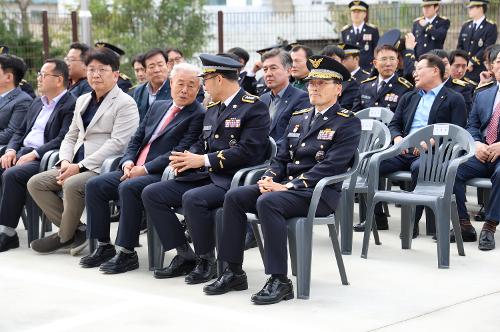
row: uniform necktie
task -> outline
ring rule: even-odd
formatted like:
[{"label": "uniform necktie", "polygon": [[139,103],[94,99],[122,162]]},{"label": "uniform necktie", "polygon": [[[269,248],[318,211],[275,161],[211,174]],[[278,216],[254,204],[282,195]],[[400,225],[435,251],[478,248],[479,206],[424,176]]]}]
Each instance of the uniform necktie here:
[{"label": "uniform necktie", "polygon": [[473,23],[472,35],[473,34],[474,34],[477,29],[477,23]]},{"label": "uniform necktie", "polygon": [[218,115],[220,116],[224,111],[226,107],[225,103],[221,103],[218,109]]},{"label": "uniform necktie", "polygon": [[380,82],[378,87],[377,92],[380,92],[386,84],[386,80],[385,82],[384,80]]},{"label": "uniform necktie", "polygon": [[495,107],[489,123],[487,127],[486,136],[486,142],[489,146],[497,141],[498,126],[499,124],[500,114],[500,101],[498,101]]},{"label": "uniform necktie", "polygon": [[[145,146],[141,149],[139,156],[136,163],[137,166],[142,166],[144,165],[152,143],[155,140],[150,140],[150,142]],[[174,118],[181,110],[179,107],[175,106],[174,105],[171,111],[165,119],[163,123],[159,132],[160,134],[166,127]]]},{"label": "uniform necktie", "polygon": [[310,125],[310,127],[312,127],[314,123],[321,115],[320,111],[319,113],[318,111],[312,118]]}]

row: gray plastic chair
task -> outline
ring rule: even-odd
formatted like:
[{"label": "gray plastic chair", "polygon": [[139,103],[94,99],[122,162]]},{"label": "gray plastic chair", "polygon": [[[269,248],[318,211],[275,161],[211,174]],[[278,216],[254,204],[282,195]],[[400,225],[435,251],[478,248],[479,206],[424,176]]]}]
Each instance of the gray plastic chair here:
[{"label": "gray plastic chair", "polygon": [[[404,138],[400,143],[387,150],[372,156],[369,170],[370,174],[368,196],[373,196],[369,201],[369,207],[363,242],[361,258],[367,258],[368,247],[372,226],[376,231],[376,226],[373,222],[374,216],[374,206],[379,202],[401,203],[403,209],[402,226],[402,249],[411,249],[411,234],[414,222],[415,209],[416,205],[423,205],[431,208],[436,216],[438,268],[449,268],[450,243],[449,232],[450,214],[460,256],[465,256],[458,217],[453,187],[458,166],[474,155],[475,149],[474,140],[466,130],[458,126],[450,124],[435,124],[423,128]],[[404,150],[416,146],[420,152],[420,165],[416,188],[411,192],[377,191],[379,178],[379,168],[382,161],[398,155]],[[430,148],[431,144],[431,138],[436,142],[434,147],[426,150],[419,144],[424,141]]]},{"label": "gray plastic chair", "polygon": [[377,120],[387,125],[391,122],[392,119],[394,114],[389,108],[379,107],[370,107],[356,112],[355,116],[361,119],[370,119]]},{"label": "gray plastic chair", "polygon": [[[334,176],[324,178],[315,186],[308,211],[307,216],[288,219],[287,222],[289,249],[292,271],[292,275],[296,276],[297,282],[297,297],[301,299],[308,299],[310,294],[311,269],[312,251],[312,229],[314,225],[327,225],[341,279],[343,285],[349,285],[338,240],[335,213],[325,217],[315,217],[316,210],[324,188],[335,183],[343,182],[351,177],[356,172],[359,165],[360,156],[357,150],[353,159],[353,165],[346,173]],[[264,259],[264,246],[258,225],[260,221],[255,214],[247,213],[247,218],[252,224],[252,226],[263,261]],[[256,183],[263,173],[265,169],[251,171],[247,176],[244,185],[248,185]]]},{"label": "gray plastic chair", "polygon": [[[152,271],[163,267],[165,252],[157,232],[153,225],[150,224],[148,219],[148,230],[147,234],[148,246],[148,258],[149,270]],[[266,161],[262,164],[238,170],[233,177],[231,182],[230,189],[237,187],[243,183],[248,172],[255,169],[260,169],[269,165],[271,159],[276,155],[277,147],[276,143],[273,138],[269,137],[269,154]],[[219,238],[217,234],[221,234],[222,228],[221,226],[222,222],[222,207],[212,211],[214,219],[214,224],[215,242],[217,247]],[[173,179],[174,175],[170,167],[167,167],[162,176],[162,181],[166,180]],[[176,214],[183,215],[183,209],[182,207],[175,209]],[[222,264],[218,264],[218,272],[221,273],[223,268]]]},{"label": "gray plastic chair", "polygon": [[391,136],[389,130],[385,124],[379,121],[371,119],[362,119],[362,130],[360,140],[358,147],[360,161],[357,170],[350,179],[345,181],[343,185],[342,200],[336,213],[340,221],[341,243],[342,254],[352,254],[354,200],[355,194],[359,194],[359,216],[360,220],[365,220],[366,216],[365,196],[368,191],[368,167],[371,156],[388,148],[391,142]]}]

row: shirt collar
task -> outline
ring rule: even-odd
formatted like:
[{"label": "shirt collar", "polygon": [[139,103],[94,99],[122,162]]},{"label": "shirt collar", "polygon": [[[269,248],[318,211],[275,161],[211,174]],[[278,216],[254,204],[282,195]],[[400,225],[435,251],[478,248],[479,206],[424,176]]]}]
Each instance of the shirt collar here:
[{"label": "shirt collar", "polygon": [[354,76],[361,68],[362,67],[358,67],[358,68],[351,72],[351,76],[353,76],[354,78]]},{"label": "shirt collar", "polygon": [[41,100],[44,106],[47,107],[53,105],[55,106],[58,102],[64,95],[67,91],[66,88],[65,90],[53,99],[52,100],[48,100],[48,97],[44,95],[41,98]]},{"label": "shirt collar", "polygon": [[427,23],[432,23],[437,16],[437,14],[435,15],[431,18],[430,19],[426,18],[425,19]]},{"label": "shirt collar", "polygon": [[168,80],[169,79],[165,80],[159,88],[155,93],[153,93],[151,84],[149,81],[147,84],[148,89],[148,93],[153,96],[156,96],[157,94],[163,87]]},{"label": "shirt collar", "polygon": [[485,19],[485,16],[483,16],[479,19],[472,22],[477,25],[478,28]]},{"label": "shirt collar", "polygon": [[223,102],[226,106],[226,107],[229,106],[229,105],[237,94],[238,94],[240,90],[238,90],[238,91],[229,97]]},{"label": "shirt collar", "polygon": [[2,98],[7,96],[8,94],[14,90],[15,89],[10,89],[12,90],[9,90],[4,93],[0,95],[1,98],[2,96]]},{"label": "shirt collar", "polygon": [[275,95],[274,94],[271,90],[271,95],[274,99],[277,95],[280,98],[282,98],[286,89],[287,89],[289,84],[286,84],[288,85],[281,90]]},{"label": "shirt collar", "polygon": [[418,92],[420,96],[423,96],[427,94],[434,94],[432,95],[437,96],[444,85],[446,83],[444,82],[442,83],[436,87],[432,89],[428,92],[427,93],[423,90],[419,90],[419,92]]},{"label": "shirt collar", "polygon": [[359,29],[359,32],[361,32],[364,26],[364,22],[362,22],[360,26],[355,26],[353,23],[353,28],[355,29]]},{"label": "shirt collar", "polygon": [[315,115],[318,114],[324,115],[328,110],[336,104],[336,103],[337,102],[333,103],[327,107],[322,111],[317,111],[315,107]]},{"label": "shirt collar", "polygon": [[384,79],[379,75],[378,82],[379,85],[381,83],[381,81],[385,81],[387,83],[396,75],[394,74],[389,77],[390,78]]}]

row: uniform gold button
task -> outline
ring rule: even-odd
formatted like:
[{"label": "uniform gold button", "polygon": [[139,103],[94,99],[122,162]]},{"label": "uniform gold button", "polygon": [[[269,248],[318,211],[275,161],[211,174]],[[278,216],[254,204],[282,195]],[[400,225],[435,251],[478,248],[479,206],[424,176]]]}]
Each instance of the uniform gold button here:
[{"label": "uniform gold button", "polygon": [[424,47],[427,47],[427,44],[424,44]]},{"label": "uniform gold button", "polygon": [[216,133],[214,137],[217,139],[219,138],[219,135],[217,134]]},{"label": "uniform gold button", "polygon": [[210,172],[214,171],[213,170],[210,166],[209,171]]},{"label": "uniform gold button", "polygon": [[307,144],[304,143],[302,143],[301,146],[303,147]]},{"label": "uniform gold button", "polygon": [[322,145],[320,145],[320,148],[323,149],[325,147]]},{"label": "uniform gold button", "polygon": [[293,180],[293,176],[289,176],[289,180]]},{"label": "uniform gold button", "polygon": [[295,164],[300,164],[300,161],[295,161]]},{"label": "uniform gold button", "polygon": [[234,138],[234,135],[231,134],[230,137],[233,138]]},{"label": "uniform gold button", "polygon": [[378,105],[378,102],[376,102],[375,105]]}]

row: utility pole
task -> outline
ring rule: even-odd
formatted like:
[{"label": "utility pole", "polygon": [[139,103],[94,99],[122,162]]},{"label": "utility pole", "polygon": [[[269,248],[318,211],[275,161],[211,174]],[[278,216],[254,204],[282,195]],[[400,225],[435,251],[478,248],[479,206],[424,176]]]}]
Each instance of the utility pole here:
[{"label": "utility pole", "polygon": [[90,46],[92,45],[91,28],[91,21],[92,15],[90,11],[89,10],[88,4],[88,0],[81,0],[81,7],[79,12],[79,16],[81,24],[82,30],[82,42],[83,42]]}]

